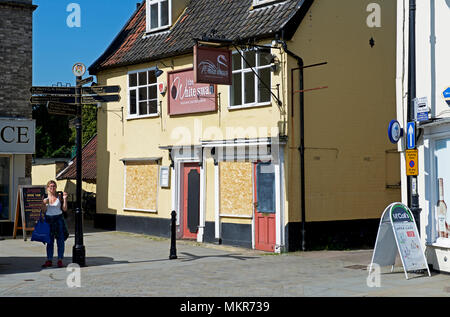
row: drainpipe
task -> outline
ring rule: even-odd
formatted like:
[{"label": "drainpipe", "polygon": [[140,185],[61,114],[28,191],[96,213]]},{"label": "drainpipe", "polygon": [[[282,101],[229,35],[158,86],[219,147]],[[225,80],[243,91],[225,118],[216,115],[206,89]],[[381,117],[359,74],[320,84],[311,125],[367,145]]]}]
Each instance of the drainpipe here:
[{"label": "drainpipe", "polygon": [[[291,69],[291,81],[293,84],[293,71],[299,70],[299,86],[300,94],[299,92],[300,100],[300,114],[299,112],[300,120],[300,145],[298,149],[300,153],[300,166],[301,200],[301,220],[302,226],[301,230],[302,240],[302,251],[306,251],[306,225],[305,227],[306,219],[305,192],[305,153],[304,130],[304,79],[303,70],[304,66],[303,59],[288,49],[285,41],[277,41],[282,45],[285,52],[289,55],[293,57],[297,60],[298,68],[294,69]],[[292,84],[290,89],[294,90]],[[292,108],[293,106],[293,99],[292,97]]]},{"label": "drainpipe", "polygon": [[[416,97],[416,34],[415,30],[416,24],[416,0],[409,0],[409,27],[408,72],[408,104],[407,121],[409,122],[414,121],[415,113],[414,100]],[[417,176],[407,176],[408,200],[408,205],[415,219],[420,236],[420,216],[421,208],[419,208],[419,198],[417,188]]]}]

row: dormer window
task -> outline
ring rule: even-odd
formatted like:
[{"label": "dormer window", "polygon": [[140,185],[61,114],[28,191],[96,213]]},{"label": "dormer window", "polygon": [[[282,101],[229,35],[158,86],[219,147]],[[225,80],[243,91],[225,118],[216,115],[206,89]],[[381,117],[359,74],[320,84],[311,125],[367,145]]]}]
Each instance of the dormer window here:
[{"label": "dormer window", "polygon": [[168,28],[171,24],[171,0],[146,0],[146,26],[147,32],[152,32],[163,29]]}]

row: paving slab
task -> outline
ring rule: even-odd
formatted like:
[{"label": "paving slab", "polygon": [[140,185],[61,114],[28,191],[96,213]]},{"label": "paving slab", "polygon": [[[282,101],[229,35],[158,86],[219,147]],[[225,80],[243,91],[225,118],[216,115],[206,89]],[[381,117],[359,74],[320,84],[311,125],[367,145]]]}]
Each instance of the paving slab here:
[{"label": "paving slab", "polygon": [[[240,297],[443,297],[450,297],[450,275],[433,272],[432,277],[411,273],[408,281],[401,266],[396,265],[394,272],[381,273],[379,287],[369,287],[367,267],[371,259],[373,250],[325,251],[297,252],[281,254],[274,254],[237,247],[209,244],[181,240],[177,241],[177,259],[169,260],[170,239],[120,232],[95,230],[85,231],[84,240],[87,267],[73,269],[70,264],[74,237],[72,233],[66,243],[65,263],[69,267],[41,269],[45,258],[45,246],[41,243],[7,237],[0,242],[0,297],[180,297],[215,297],[219,298]],[[79,279],[75,279],[75,272],[80,272]]]}]

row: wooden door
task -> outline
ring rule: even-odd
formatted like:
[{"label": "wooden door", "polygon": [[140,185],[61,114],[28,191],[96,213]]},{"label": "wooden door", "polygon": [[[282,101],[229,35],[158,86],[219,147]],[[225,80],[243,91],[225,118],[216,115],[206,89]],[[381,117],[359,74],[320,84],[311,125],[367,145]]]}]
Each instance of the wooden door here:
[{"label": "wooden door", "polygon": [[263,163],[259,162],[254,165],[254,182],[255,216],[255,249],[260,250],[274,252],[276,240],[276,215],[275,182],[275,177],[274,166],[270,163]]},{"label": "wooden door", "polygon": [[199,223],[200,209],[200,168],[198,163],[185,163],[183,170],[183,239],[196,239],[198,230]]}]

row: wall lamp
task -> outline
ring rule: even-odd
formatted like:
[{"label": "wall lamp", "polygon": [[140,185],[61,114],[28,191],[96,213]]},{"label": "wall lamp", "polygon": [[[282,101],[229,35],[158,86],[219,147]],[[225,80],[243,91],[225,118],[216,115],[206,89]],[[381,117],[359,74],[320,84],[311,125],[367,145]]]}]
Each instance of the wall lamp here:
[{"label": "wall lamp", "polygon": [[171,64],[172,65],[167,65],[162,61],[157,62],[155,68],[155,73],[156,77],[160,77],[164,72],[164,71],[158,68],[158,64],[160,64],[167,68],[170,67],[173,69],[174,69],[174,64],[172,59]]}]

